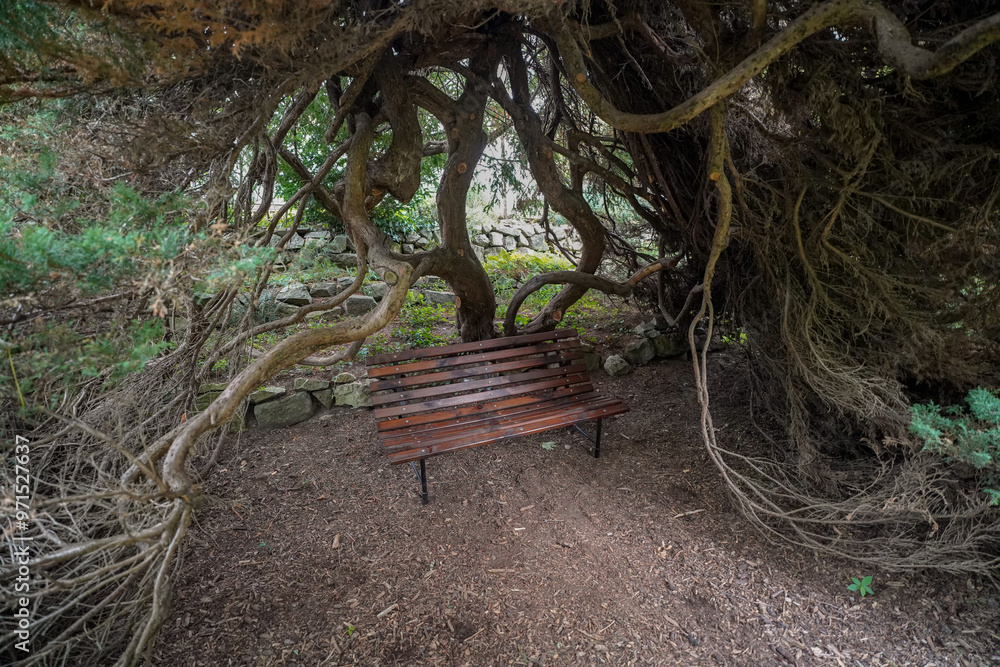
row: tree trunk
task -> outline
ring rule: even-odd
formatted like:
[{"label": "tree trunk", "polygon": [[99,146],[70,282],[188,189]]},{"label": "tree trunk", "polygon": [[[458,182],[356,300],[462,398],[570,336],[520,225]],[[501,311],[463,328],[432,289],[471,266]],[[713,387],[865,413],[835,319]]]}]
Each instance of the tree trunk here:
[{"label": "tree trunk", "polygon": [[[426,273],[441,277],[449,283],[457,297],[456,317],[458,330],[464,342],[493,338],[495,334],[494,324],[496,301],[491,281],[475,253],[469,239],[467,227],[466,201],[476,167],[485,148],[487,136],[482,127],[487,96],[483,79],[470,78],[461,97],[456,102],[439,91],[435,92],[428,86],[420,86],[420,92],[428,96],[421,102],[442,121],[448,138],[449,155],[437,192],[437,205],[443,245],[432,255]],[[487,76],[487,57],[473,58],[470,68]]]}]

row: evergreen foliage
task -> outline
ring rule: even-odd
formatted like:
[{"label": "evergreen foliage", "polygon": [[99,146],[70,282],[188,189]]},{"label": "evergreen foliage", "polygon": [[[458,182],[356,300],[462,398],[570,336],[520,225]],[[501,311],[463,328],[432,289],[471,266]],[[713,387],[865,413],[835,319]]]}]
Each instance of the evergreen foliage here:
[{"label": "evergreen foliage", "polygon": [[948,461],[955,461],[969,464],[981,472],[986,485],[997,488],[982,488],[994,505],[1000,505],[1000,398],[995,393],[980,387],[970,391],[965,399],[968,409],[956,404],[945,408],[933,403],[912,405],[911,409],[912,415],[909,430],[923,442],[923,451],[935,453]]}]

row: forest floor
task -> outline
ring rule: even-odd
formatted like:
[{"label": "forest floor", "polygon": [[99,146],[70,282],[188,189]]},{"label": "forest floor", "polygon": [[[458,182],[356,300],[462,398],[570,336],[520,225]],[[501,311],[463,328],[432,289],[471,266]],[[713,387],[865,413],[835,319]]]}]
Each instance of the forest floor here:
[{"label": "forest floor", "polygon": [[[174,588],[172,609],[153,654],[153,663],[164,667],[370,665],[1000,665],[1000,594],[969,580],[926,574],[891,574],[767,541],[742,518],[702,446],[690,361],[672,360],[641,367],[618,379],[595,373],[600,391],[627,401],[632,411],[605,423],[601,458],[594,460],[584,437],[569,428],[429,459],[430,505],[420,504],[416,477],[408,466],[390,466],[381,449],[370,409],[340,408],[291,428],[248,431],[225,445],[218,468],[204,485],[205,503],[191,527],[185,557]],[[738,352],[726,351],[710,357],[714,414],[723,447],[759,448],[762,437],[749,419],[749,394]],[[851,576],[873,575],[874,595],[855,599],[847,588]]]}]

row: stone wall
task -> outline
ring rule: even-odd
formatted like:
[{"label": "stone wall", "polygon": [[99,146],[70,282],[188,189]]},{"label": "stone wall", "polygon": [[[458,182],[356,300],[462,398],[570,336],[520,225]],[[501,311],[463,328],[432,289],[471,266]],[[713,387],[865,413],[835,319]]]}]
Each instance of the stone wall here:
[{"label": "stone wall", "polygon": [[[502,250],[510,252],[520,249],[527,249],[538,252],[558,252],[557,248],[547,240],[544,227],[538,220],[512,218],[486,222],[480,225],[472,225],[469,230],[470,238],[477,256],[482,260]],[[327,256],[333,256],[336,264],[339,255],[345,255],[343,263],[353,267],[353,244],[346,234],[333,235],[328,231],[301,227],[286,244],[286,249],[293,251],[308,247],[320,248]],[[395,240],[393,250],[406,254],[427,250],[439,245],[442,239],[437,229],[426,228],[417,230]],[[579,252],[582,246],[572,227],[551,225],[552,234],[561,247],[574,254]],[[276,230],[270,244],[275,247],[283,235],[282,230]]]},{"label": "stone wall", "polygon": [[[557,248],[547,240],[545,230],[542,224],[535,220],[503,219],[493,222],[489,222],[478,228],[470,229],[471,241],[480,260],[501,250],[512,251],[525,248],[538,252],[558,252]],[[570,226],[551,226],[552,234],[561,247],[573,253],[578,253],[582,246],[574,230]]]}]

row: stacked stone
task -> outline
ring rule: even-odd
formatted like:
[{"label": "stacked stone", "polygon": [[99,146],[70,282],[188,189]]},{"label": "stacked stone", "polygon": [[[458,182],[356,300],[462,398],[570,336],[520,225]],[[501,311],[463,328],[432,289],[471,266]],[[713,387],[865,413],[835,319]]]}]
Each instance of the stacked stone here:
[{"label": "stacked stone", "polygon": [[[279,427],[292,425],[306,420],[318,413],[335,406],[358,407],[372,407],[370,381],[366,379],[359,380],[354,375],[344,372],[329,380],[313,378],[295,378],[292,391],[280,386],[266,386],[251,394],[234,416],[229,425],[230,430],[236,432],[251,424],[264,427]],[[197,410],[204,410],[227,386],[227,382],[201,385],[197,401]]]},{"label": "stacked stone", "polygon": [[[520,249],[526,249],[537,252],[553,252],[558,250],[550,243],[543,225],[539,221],[509,218],[489,222],[469,230],[471,241],[478,256],[482,259],[503,250],[510,252]],[[345,268],[354,268],[356,261],[353,244],[346,234],[331,235],[328,231],[299,228],[286,243],[285,249],[291,251],[314,247],[319,250],[334,263]],[[441,244],[441,238],[438,229],[425,228],[414,231],[395,241],[391,247],[394,251],[406,254],[429,250]],[[582,246],[573,229],[567,226],[551,225],[551,234],[562,248],[575,253],[581,250]],[[269,243],[275,247],[288,230],[276,229]]]},{"label": "stacked stone", "polygon": [[685,333],[670,329],[663,318],[658,317],[634,327],[633,333],[639,338],[633,340],[626,345],[622,355],[611,355],[605,361],[603,367],[610,376],[618,376],[626,374],[635,366],[645,365],[657,358],[666,359],[681,356],[688,352],[688,343]]},{"label": "stacked stone", "polygon": [[[557,249],[549,243],[543,225],[538,221],[511,219],[502,219],[495,222],[488,222],[478,229],[471,230],[471,241],[478,256],[482,259],[503,250],[509,252],[521,249],[527,249],[538,252],[552,252]],[[570,228],[563,226],[551,226],[552,235],[561,247],[572,252],[577,252],[583,247]]]}]

